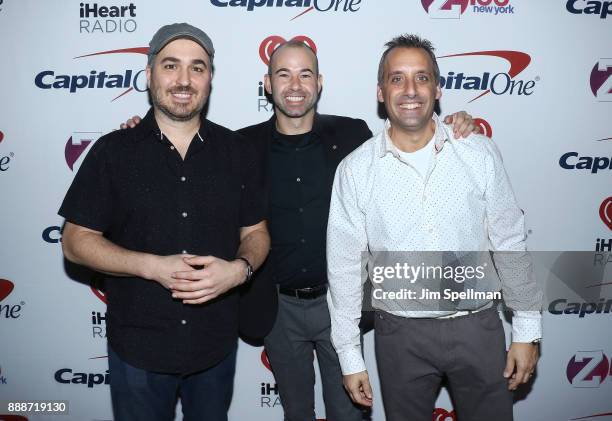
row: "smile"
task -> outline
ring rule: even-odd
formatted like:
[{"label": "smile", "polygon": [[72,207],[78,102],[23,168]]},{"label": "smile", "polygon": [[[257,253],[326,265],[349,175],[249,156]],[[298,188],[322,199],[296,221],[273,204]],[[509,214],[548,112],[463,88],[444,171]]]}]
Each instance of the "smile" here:
[{"label": "smile", "polygon": [[292,102],[296,102],[303,101],[305,98],[305,96],[289,96],[285,97],[287,101]]},{"label": "smile", "polygon": [[422,107],[422,104],[420,103],[404,103],[406,104],[401,104],[398,106],[402,109],[412,110],[418,108]]}]

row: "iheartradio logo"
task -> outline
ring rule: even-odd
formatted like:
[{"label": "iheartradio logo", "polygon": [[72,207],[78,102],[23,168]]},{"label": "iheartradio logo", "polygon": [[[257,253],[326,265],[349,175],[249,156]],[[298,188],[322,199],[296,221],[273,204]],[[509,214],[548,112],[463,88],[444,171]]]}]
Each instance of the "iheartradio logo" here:
[{"label": "iheartradio logo", "polygon": [[14,284],[10,281],[6,279],[0,279],[0,302],[6,298],[12,292],[14,288]]},{"label": "iheartradio logo", "polygon": [[602,221],[607,225],[610,230],[612,230],[612,195],[603,201],[600,206],[599,210],[599,214]]},{"label": "iheartradio logo", "polygon": [[436,408],[433,413],[432,421],[457,421],[457,419],[456,414],[454,410],[450,411],[445,410],[447,409],[441,408]]},{"label": "iheartradio logo", "polygon": [[4,134],[1,130],[0,132],[0,144],[3,140],[4,138]]},{"label": "iheartradio logo", "polygon": [[490,124],[485,120],[481,118],[475,118],[473,121],[475,125],[479,127],[480,129],[482,134],[487,137],[492,138],[492,128]]},{"label": "iheartradio logo", "polygon": [[[270,57],[277,47],[287,42],[283,37],[276,35],[271,35],[263,40],[260,45],[259,50],[259,54],[261,59],[266,66],[269,64]],[[308,37],[304,35],[299,35],[292,38],[292,40],[301,41],[308,45],[316,54],[317,50],[316,45],[313,40]]]}]

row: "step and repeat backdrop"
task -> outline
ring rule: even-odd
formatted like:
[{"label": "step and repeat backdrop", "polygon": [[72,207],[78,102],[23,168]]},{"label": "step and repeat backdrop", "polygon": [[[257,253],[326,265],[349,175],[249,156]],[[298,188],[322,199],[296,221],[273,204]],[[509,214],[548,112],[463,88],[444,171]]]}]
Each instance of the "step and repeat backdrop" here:
[{"label": "step and repeat backdrop", "polygon": [[[593,251],[593,265],[611,265],[612,225],[612,2],[591,0],[201,0],[156,1],[0,0],[1,104],[0,139],[0,401],[68,400],[69,416],[31,415],[19,418],[0,411],[0,420],[112,420],[105,329],[105,295],[90,282],[72,274],[62,258],[59,205],[79,166],[95,141],[133,115],[144,115],[148,108],[145,72],[147,45],[154,32],[163,24],[186,21],[204,29],[212,37],[217,51],[208,118],[234,130],[269,118],[273,111],[263,92],[263,78],[271,51],[286,39],[299,38],[317,50],[325,82],[318,112],[363,118],[376,133],[384,126],[376,111],[376,71],[384,43],[399,33],[418,33],[434,42],[442,74],[441,114],[466,109],[498,145],[527,221],[529,249]],[[535,381],[516,394],[515,419],[524,421],[612,420],[612,316],[606,296],[612,296],[612,277],[601,282],[602,300],[556,301],[544,314],[543,354]],[[283,419],[278,391],[263,348],[240,342],[231,421],[279,421]],[[373,335],[364,338],[365,355],[376,388],[372,420],[384,420],[373,352]],[[448,394],[442,389],[432,419],[437,421],[457,420]],[[326,419],[318,376],[316,388],[316,417]]]}]

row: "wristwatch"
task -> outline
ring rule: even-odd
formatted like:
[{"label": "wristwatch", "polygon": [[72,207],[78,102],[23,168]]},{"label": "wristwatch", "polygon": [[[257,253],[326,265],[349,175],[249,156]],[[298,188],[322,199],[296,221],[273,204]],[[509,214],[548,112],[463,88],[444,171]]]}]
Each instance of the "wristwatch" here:
[{"label": "wristwatch", "polygon": [[248,260],[244,257],[236,257],[236,260],[241,260],[245,262],[247,271],[245,281],[243,282],[247,282],[252,278],[254,271],[253,267]]}]

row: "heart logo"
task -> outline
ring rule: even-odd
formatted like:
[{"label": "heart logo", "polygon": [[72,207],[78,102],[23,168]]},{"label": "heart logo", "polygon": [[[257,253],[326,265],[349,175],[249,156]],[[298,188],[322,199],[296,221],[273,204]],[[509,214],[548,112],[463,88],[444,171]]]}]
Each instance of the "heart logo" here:
[{"label": "heart logo", "polygon": [[11,281],[4,279],[0,279],[0,301],[4,300],[13,290],[14,289],[14,285]]},{"label": "heart logo", "polygon": [[[276,35],[272,35],[263,40],[260,45],[259,50],[260,59],[261,58],[265,65],[269,65],[269,60],[275,49],[286,42],[287,42],[283,37]],[[301,41],[308,45],[316,54],[317,48],[313,40],[308,37],[304,35],[300,35],[292,38],[292,40]]]},{"label": "heart logo", "polygon": [[99,289],[92,287],[91,288],[92,292],[103,302],[106,304],[107,304],[105,293]]},{"label": "heart logo", "polygon": [[265,349],[264,349],[261,354],[261,361],[264,366],[269,370],[272,371],[270,363],[266,353]]},{"label": "heart logo", "polygon": [[473,123],[480,128],[482,134],[487,137],[492,138],[492,128],[490,124],[485,120],[480,118],[475,118],[474,120],[473,118]]},{"label": "heart logo", "polygon": [[3,140],[4,138],[4,134],[1,130],[0,132],[0,144]]},{"label": "heart logo", "polygon": [[441,408],[436,408],[433,413],[433,421],[457,421],[456,414],[454,410],[449,412],[445,409]]},{"label": "heart logo", "polygon": [[612,195],[603,201],[600,206],[599,210],[599,214],[602,221],[607,225],[610,230],[612,230]]}]

